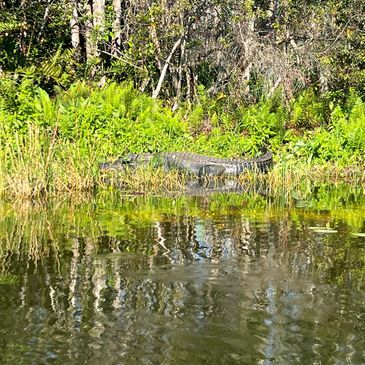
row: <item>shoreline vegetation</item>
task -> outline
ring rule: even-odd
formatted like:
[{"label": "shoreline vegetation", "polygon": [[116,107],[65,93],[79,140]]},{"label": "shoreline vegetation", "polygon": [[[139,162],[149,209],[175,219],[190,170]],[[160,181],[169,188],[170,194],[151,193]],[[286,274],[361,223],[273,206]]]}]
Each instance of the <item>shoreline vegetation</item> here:
[{"label": "shoreline vegetation", "polygon": [[[340,184],[344,181],[355,186],[364,184],[365,140],[365,35],[364,31],[365,11],[361,0],[314,2],[300,0],[287,2],[238,0],[222,1],[189,0],[179,1],[63,0],[45,1],[0,1],[0,196],[41,197],[73,192],[109,189],[111,181],[116,182],[116,175],[102,176],[97,165],[128,153],[150,152],[189,151],[218,157],[241,158],[258,157],[262,148],[270,149],[274,156],[274,169],[264,176],[248,172],[238,178],[247,189],[256,182],[265,183],[271,191],[284,194],[310,184]],[[187,177],[171,172],[140,171],[120,177],[115,187],[138,193],[154,193],[159,191],[182,190]]]},{"label": "shoreline vegetation", "polygon": [[274,168],[266,174],[244,173],[236,179],[247,188],[257,183],[265,184],[272,193],[286,194],[307,184],[339,184],[344,182],[358,187],[365,182],[364,160],[365,152],[365,103],[353,91],[344,102],[335,104],[319,98],[310,90],[305,91],[298,97],[286,102],[277,95],[254,104],[238,108],[231,106],[228,98],[208,98],[203,87],[195,104],[187,103],[174,112],[167,105],[138,91],[129,83],[118,84],[110,83],[101,87],[79,81],[66,90],[59,90],[52,96],[25,77],[20,83],[9,78],[0,78],[1,93],[0,98],[0,196],[32,197],[51,196],[63,192],[103,190],[112,186],[131,192],[146,193],[181,190],[188,178],[174,171],[166,173],[160,169],[140,169],[122,174],[101,174],[97,166],[100,162],[110,160],[127,153],[177,151],[189,151],[213,156],[238,158],[258,156],[262,145],[272,150],[274,157]]}]

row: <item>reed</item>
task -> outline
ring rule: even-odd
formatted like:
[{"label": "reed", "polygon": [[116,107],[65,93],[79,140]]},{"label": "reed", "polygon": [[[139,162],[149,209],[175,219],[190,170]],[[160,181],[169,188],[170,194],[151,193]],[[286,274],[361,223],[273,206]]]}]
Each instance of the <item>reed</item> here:
[{"label": "reed", "polygon": [[[35,126],[29,126],[27,134],[17,133],[4,144],[0,154],[0,195],[37,198],[45,196],[52,196],[65,192],[70,193],[84,191],[92,191],[97,188],[101,190],[111,187],[136,194],[153,194],[171,192],[183,192],[189,177],[177,171],[165,171],[161,168],[144,167],[118,172],[101,173],[98,168],[98,164],[102,159],[105,153],[101,142],[96,139],[89,139],[74,141],[58,138],[56,128],[48,132]],[[237,178],[237,182],[240,186],[242,191],[262,191],[271,196],[280,196],[287,201],[294,194],[309,194],[313,186],[320,184],[339,184],[346,183],[353,186],[362,186],[365,181],[365,171],[357,165],[343,167],[328,163],[315,165],[306,163],[287,162],[283,159],[276,162],[274,169],[263,175],[253,171],[248,171]],[[219,184],[220,179],[210,179],[210,185]]]},{"label": "reed", "polygon": [[81,191],[90,190],[95,187],[95,176],[97,169],[97,161],[99,157],[98,146],[86,140],[78,143],[57,138],[57,128],[53,129],[51,133],[36,126],[30,124],[26,134],[20,133],[15,133],[12,138],[4,142],[0,156],[0,195],[38,198],[44,196],[50,196],[62,192]]},{"label": "reed", "polygon": [[7,193],[18,196],[37,196],[42,195],[47,190],[50,183],[50,164],[54,150],[54,144],[50,143],[46,146],[43,142],[50,141],[47,139],[42,139],[39,128],[29,128],[28,133],[24,135],[23,134],[15,133],[12,139],[7,140],[3,146],[1,157],[0,172],[0,177],[2,193]]},{"label": "reed", "polygon": [[180,192],[185,188],[187,176],[176,171],[165,171],[161,168],[154,169],[151,167],[140,167],[135,169],[127,169],[123,172],[110,171],[99,176],[98,183],[99,189],[110,187],[118,188],[123,191],[136,194],[155,194],[165,192]]},{"label": "reed", "polygon": [[314,165],[310,165],[306,163],[283,163],[279,161],[272,170],[265,174],[259,174],[253,171],[247,171],[238,177],[238,181],[244,186],[265,186],[265,190],[268,195],[275,197],[281,197],[284,201],[288,201],[294,197],[306,198],[313,192],[313,188],[324,185],[337,187],[344,184],[354,188],[364,186],[365,180],[365,170],[360,166],[356,165],[344,167],[338,166],[330,163]]}]

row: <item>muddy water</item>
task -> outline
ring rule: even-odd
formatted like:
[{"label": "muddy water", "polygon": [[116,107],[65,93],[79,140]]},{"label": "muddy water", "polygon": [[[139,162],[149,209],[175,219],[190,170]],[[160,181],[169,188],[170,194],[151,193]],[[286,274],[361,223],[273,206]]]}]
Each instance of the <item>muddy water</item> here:
[{"label": "muddy water", "polygon": [[175,198],[117,197],[102,196],[72,201],[0,203],[0,364],[365,364],[365,238],[361,235],[365,230],[365,212],[362,208],[362,201],[351,202],[329,197],[323,201],[317,198],[305,206],[278,206],[261,197],[253,197],[234,194]]}]

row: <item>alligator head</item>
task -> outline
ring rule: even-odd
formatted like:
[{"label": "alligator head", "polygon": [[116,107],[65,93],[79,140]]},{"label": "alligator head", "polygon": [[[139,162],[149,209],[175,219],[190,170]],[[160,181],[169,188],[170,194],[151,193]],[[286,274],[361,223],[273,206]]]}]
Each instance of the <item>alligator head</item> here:
[{"label": "alligator head", "polygon": [[108,162],[100,163],[98,167],[102,170],[123,170],[123,171],[128,167],[134,168],[138,166],[149,165],[154,157],[154,155],[149,153],[143,153],[139,154],[129,154],[122,156],[124,157],[119,158],[112,162]]}]

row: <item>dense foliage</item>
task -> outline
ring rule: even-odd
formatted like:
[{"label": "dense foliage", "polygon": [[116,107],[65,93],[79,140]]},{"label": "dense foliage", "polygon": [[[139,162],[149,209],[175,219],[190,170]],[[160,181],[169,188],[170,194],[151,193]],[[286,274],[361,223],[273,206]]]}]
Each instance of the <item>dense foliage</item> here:
[{"label": "dense foliage", "polygon": [[174,99],[175,105],[182,99],[194,100],[199,91],[199,85],[203,85],[210,96],[223,93],[236,103],[247,102],[256,102],[263,97],[271,96],[279,89],[287,99],[310,86],[318,93],[331,92],[342,98],[353,87],[359,94],[364,91],[365,6],[362,0],[335,1],[281,0],[180,0],[176,1],[154,0],[95,0],[89,1],[73,0],[37,1],[0,1],[0,73],[15,72],[19,74],[31,74],[43,88],[51,88],[56,84],[66,87],[78,78],[83,77],[100,81],[106,77],[118,80],[133,80],[137,88],[150,93],[155,97],[160,95],[168,99]]},{"label": "dense foliage", "polygon": [[356,94],[352,94],[342,106],[334,104],[314,97],[312,91],[307,91],[289,105],[285,105],[276,97],[265,99],[255,104],[232,109],[228,100],[217,98],[208,98],[202,89],[194,105],[185,105],[175,112],[135,89],[127,83],[121,85],[111,83],[101,88],[90,86],[83,82],[75,83],[67,91],[59,90],[52,99],[43,89],[33,85],[32,80],[24,79],[20,85],[10,79],[3,79],[1,86],[6,92],[0,96],[0,116],[1,120],[0,137],[3,145],[7,145],[35,130],[44,135],[49,143],[65,144],[69,143],[87,148],[91,144],[98,147],[99,158],[131,152],[185,150],[224,156],[238,157],[257,154],[263,146],[270,147],[277,155],[277,163],[300,160],[308,163],[314,160],[318,162],[333,161],[343,165],[362,162],[365,154],[365,103]]}]

